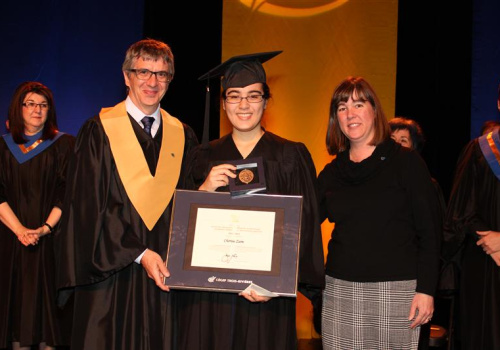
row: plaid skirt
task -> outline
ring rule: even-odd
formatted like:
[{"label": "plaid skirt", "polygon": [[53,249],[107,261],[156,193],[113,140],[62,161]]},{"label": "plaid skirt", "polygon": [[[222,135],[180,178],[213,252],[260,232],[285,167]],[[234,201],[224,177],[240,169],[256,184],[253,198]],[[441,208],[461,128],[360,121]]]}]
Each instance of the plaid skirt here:
[{"label": "plaid skirt", "polygon": [[326,286],[323,297],[322,322],[322,334],[323,350],[335,349],[371,350],[418,349],[420,326],[413,329],[409,328],[411,323],[408,318],[412,301],[415,294],[416,280],[380,282],[350,282],[326,276]]}]

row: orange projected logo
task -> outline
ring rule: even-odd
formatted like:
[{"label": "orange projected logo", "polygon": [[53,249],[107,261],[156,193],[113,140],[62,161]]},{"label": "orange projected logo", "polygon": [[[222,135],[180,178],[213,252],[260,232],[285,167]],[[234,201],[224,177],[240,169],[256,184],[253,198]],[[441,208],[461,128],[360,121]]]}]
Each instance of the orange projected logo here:
[{"label": "orange projected logo", "polygon": [[333,0],[315,1],[316,3],[323,2],[324,4],[316,6],[301,6],[297,2],[289,4],[290,1],[278,0],[240,0],[241,3],[254,11],[276,16],[287,17],[306,17],[313,16],[330,11],[340,6],[349,1],[350,0]]}]

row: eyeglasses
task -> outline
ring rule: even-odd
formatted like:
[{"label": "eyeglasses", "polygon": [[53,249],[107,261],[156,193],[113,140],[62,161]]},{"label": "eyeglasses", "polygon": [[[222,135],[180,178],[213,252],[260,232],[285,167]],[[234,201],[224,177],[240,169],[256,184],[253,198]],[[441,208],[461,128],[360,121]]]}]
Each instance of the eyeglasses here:
[{"label": "eyeglasses", "polygon": [[149,80],[152,75],[154,74],[159,82],[170,82],[172,79],[172,74],[166,71],[160,71],[154,72],[147,69],[127,69],[129,70],[127,71],[134,72],[138,79],[141,80]]},{"label": "eyeglasses", "polygon": [[237,95],[230,95],[225,97],[225,101],[229,103],[234,104],[241,103],[242,100],[245,99],[250,103],[258,103],[262,101],[263,101],[263,95],[261,94],[252,94],[245,97],[244,97]]},{"label": "eyeglasses", "polygon": [[38,107],[42,108],[40,109],[45,111],[49,109],[49,105],[46,103],[24,102],[26,103],[21,104],[24,106],[28,109],[30,110],[34,110],[37,106]]}]

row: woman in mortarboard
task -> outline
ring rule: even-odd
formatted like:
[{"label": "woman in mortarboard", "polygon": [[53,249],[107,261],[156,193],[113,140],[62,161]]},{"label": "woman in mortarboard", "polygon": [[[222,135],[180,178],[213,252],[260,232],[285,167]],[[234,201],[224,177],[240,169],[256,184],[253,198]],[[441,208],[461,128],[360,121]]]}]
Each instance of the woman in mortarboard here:
[{"label": "woman in mortarboard", "polygon": [[12,346],[12,350],[29,349],[35,344],[39,350],[51,349],[59,345],[68,345],[71,321],[71,307],[62,310],[57,307],[55,301],[55,260],[52,234],[61,216],[62,202],[65,190],[66,170],[74,144],[74,137],[58,131],[53,95],[49,88],[37,82],[24,82],[17,87],[10,104],[8,114],[8,124],[10,132],[0,137],[0,331],[0,349]]},{"label": "woman in mortarboard", "polygon": [[[229,178],[235,178],[235,166],[228,164],[227,160],[238,160],[262,156],[265,176],[267,194],[303,195],[303,210],[300,235],[299,281],[299,291],[313,300],[324,285],[324,264],[316,194],[316,170],[310,154],[304,144],[284,139],[265,129],[260,124],[270,96],[270,91],[262,63],[280,53],[279,51],[233,57],[201,78],[222,75],[222,106],[232,126],[231,133],[194,149],[187,158],[187,188],[208,191],[228,191]],[[178,311],[178,349],[237,349],[284,350],[297,348],[296,320],[296,300],[292,297],[263,297],[253,291],[248,294],[242,293],[175,291]]]}]

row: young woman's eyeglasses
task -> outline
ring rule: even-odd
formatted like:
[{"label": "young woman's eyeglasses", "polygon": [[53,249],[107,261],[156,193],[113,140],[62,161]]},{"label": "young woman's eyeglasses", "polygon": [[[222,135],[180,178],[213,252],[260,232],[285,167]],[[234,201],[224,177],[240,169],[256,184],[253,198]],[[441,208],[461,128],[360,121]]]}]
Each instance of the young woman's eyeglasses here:
[{"label": "young woman's eyeglasses", "polygon": [[49,109],[49,105],[46,103],[24,102],[26,103],[21,104],[24,106],[29,110],[33,110],[37,107],[38,107],[42,108],[40,109],[45,111]]},{"label": "young woman's eyeglasses", "polygon": [[237,95],[229,95],[225,97],[226,102],[234,104],[241,103],[242,100],[245,99],[250,103],[257,103],[263,101],[263,95],[261,94],[252,94],[245,97],[244,97]]}]

